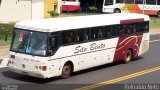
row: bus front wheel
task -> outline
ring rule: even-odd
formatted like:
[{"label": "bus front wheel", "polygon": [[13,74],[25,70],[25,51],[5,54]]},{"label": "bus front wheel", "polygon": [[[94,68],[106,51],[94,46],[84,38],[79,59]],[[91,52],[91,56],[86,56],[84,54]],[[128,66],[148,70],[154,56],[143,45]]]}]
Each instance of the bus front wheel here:
[{"label": "bus front wheel", "polygon": [[69,77],[71,73],[71,69],[72,71],[71,66],[69,63],[66,63],[63,67],[62,69],[61,78],[64,79]]},{"label": "bus front wheel", "polygon": [[160,18],[160,12],[159,10],[157,14],[158,18]]},{"label": "bus front wheel", "polygon": [[115,8],[114,13],[121,13],[120,9],[116,9]]},{"label": "bus front wheel", "polygon": [[125,63],[129,63],[132,59],[133,58],[133,54],[131,50],[129,49],[126,54],[125,57],[124,61]]}]

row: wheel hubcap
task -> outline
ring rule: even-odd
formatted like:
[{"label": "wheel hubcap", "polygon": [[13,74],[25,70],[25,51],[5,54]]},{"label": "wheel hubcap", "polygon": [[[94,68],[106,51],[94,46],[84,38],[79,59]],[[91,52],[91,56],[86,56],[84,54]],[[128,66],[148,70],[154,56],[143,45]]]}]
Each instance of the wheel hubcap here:
[{"label": "wheel hubcap", "polygon": [[69,67],[67,66],[65,66],[63,70],[64,74],[69,74]]},{"label": "wheel hubcap", "polygon": [[127,57],[126,60],[129,61],[130,61],[131,57],[131,54],[129,53],[127,53]]}]

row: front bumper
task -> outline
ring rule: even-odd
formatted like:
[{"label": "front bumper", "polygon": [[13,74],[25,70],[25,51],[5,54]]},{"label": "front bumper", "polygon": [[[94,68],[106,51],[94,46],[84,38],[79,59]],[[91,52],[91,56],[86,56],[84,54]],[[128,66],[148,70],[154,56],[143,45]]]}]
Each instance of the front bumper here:
[{"label": "front bumper", "polygon": [[20,69],[12,65],[9,65],[9,69],[14,72],[17,73],[29,76],[38,77],[36,78],[41,78],[45,79],[48,78],[43,71],[35,71],[37,70],[34,71],[22,69]]}]

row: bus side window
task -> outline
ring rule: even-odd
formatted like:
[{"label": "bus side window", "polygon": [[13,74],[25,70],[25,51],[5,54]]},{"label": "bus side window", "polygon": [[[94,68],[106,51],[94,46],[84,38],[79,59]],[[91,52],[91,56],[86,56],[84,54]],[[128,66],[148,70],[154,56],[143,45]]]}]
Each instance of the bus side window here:
[{"label": "bus side window", "polygon": [[118,36],[121,35],[121,25],[117,25],[117,34]]},{"label": "bus side window", "polygon": [[109,27],[105,26],[103,28],[102,34],[103,32],[103,37],[105,38],[109,38],[110,34],[109,30],[107,28]]},{"label": "bus side window", "polygon": [[123,0],[116,0],[116,3],[123,3],[125,1]]},{"label": "bus side window", "polygon": [[139,22],[139,33],[143,33],[144,31],[144,27],[145,29],[143,22]]},{"label": "bus side window", "polygon": [[127,25],[123,24],[124,25],[120,25],[120,35],[125,35],[127,32],[126,28],[127,30]]},{"label": "bus side window", "polygon": [[84,41],[90,40],[89,39],[89,35],[90,37],[89,33],[89,29],[84,29],[83,35],[84,39]]},{"label": "bus side window", "polygon": [[145,32],[149,32],[149,22],[147,21],[148,22],[144,22],[144,30]]},{"label": "bus side window", "polygon": [[127,34],[129,34],[129,35],[133,34],[133,25],[131,24],[129,24],[127,30]]},{"label": "bus side window", "polygon": [[98,32],[99,28],[97,27],[95,28],[91,28],[91,39],[93,40],[98,38]]},{"label": "bus side window", "polygon": [[156,5],[156,0],[146,0],[146,4],[151,5]]},{"label": "bus side window", "polygon": [[76,30],[76,36],[75,34],[76,40],[76,42],[81,42],[89,40],[89,30],[87,29],[78,29],[80,30]]},{"label": "bus side window", "polygon": [[130,4],[134,4],[134,0],[125,0],[125,3]]},{"label": "bus side window", "polygon": [[160,5],[160,0],[157,0],[157,5]]},{"label": "bus side window", "polygon": [[113,0],[105,0],[105,5],[113,5]]},{"label": "bus side window", "polygon": [[143,4],[143,0],[135,0],[135,4]]},{"label": "bus side window", "polygon": [[76,42],[79,42],[80,40],[80,31],[76,31],[75,38],[76,36]]},{"label": "bus side window", "polygon": [[63,44],[70,44],[74,42],[74,31],[64,31],[63,30],[62,35]]},{"label": "bus side window", "polygon": [[115,37],[117,34],[117,26],[115,25],[111,26],[110,27],[110,32],[111,36]]},{"label": "bus side window", "polygon": [[105,31],[105,38],[108,37],[106,38],[111,37],[112,37],[116,36],[116,27],[114,26],[105,26],[104,31],[105,29],[104,33]]},{"label": "bus side window", "polygon": [[103,38],[103,33],[102,30],[103,32],[103,27],[99,27],[98,30],[98,38]]},{"label": "bus side window", "polygon": [[135,34],[139,32],[138,29],[138,23],[133,23],[133,33],[135,33]]}]

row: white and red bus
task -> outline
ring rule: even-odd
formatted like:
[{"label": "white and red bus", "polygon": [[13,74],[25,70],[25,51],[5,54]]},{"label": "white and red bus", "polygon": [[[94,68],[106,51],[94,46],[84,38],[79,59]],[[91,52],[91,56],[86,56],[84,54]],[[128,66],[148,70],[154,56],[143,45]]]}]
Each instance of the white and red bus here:
[{"label": "white and red bus", "polygon": [[49,19],[35,20],[30,20],[18,22],[15,26],[13,33],[12,43],[10,49],[9,68],[13,71],[22,74],[42,78],[48,78],[58,76],[65,78],[69,77],[71,73],[93,67],[122,60],[126,63],[129,63],[133,58],[143,54],[148,51],[149,47],[149,16],[141,14],[121,13],[115,14],[108,14],[94,15],[84,16],[70,17]]},{"label": "white and red bus", "polygon": [[62,0],[62,11],[70,11],[68,12],[78,11],[80,8],[80,1],[78,0]]},{"label": "white and red bus", "polygon": [[135,13],[141,13],[141,14],[143,13],[149,15],[155,15],[159,17],[160,17],[160,0],[104,0],[103,6],[103,10],[102,10],[103,12],[114,13],[126,12]]}]

